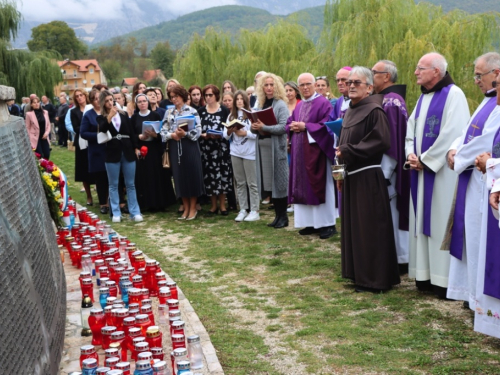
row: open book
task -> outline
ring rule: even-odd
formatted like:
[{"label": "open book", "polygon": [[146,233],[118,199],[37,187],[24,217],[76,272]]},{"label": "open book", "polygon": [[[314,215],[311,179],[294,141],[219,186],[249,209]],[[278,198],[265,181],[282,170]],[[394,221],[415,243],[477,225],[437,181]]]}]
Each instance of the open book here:
[{"label": "open book", "polygon": [[207,134],[217,136],[219,137],[223,137],[223,132],[218,130],[208,129],[206,133]]},{"label": "open book", "polygon": [[246,113],[248,118],[253,122],[260,120],[263,124],[268,125],[276,125],[278,122],[275,117],[274,112],[272,107],[268,107],[268,108],[261,110],[251,111],[245,110],[247,109],[242,108],[242,111]]},{"label": "open book", "polygon": [[241,122],[241,121],[237,119],[233,119],[232,121],[228,123],[222,122],[222,123],[226,128],[231,129],[229,128],[234,128],[237,130],[239,130],[245,127],[245,124]]},{"label": "open book", "polygon": [[[144,121],[142,125],[142,133],[145,137],[145,131],[147,130],[151,130],[159,134],[162,126],[162,122],[160,121]],[[153,138],[154,137],[149,137],[144,141],[151,141]]]},{"label": "open book", "polygon": [[194,115],[186,115],[184,116],[179,116],[175,118],[175,122],[174,127],[175,129],[180,128],[187,132],[188,131],[193,130],[195,127],[196,119]]}]

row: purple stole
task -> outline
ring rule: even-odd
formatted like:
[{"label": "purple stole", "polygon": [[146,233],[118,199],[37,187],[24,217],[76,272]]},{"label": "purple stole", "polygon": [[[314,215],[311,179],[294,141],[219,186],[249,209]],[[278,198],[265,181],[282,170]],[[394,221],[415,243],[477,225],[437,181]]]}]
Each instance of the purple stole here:
[{"label": "purple stole", "polygon": [[[435,92],[428,109],[424,127],[424,131],[421,148],[422,153],[428,150],[434,143],[439,135],[442,117],[448,94],[453,84],[451,84]],[[435,173],[424,168],[423,173],[424,182],[423,227],[423,233],[428,236],[431,236],[431,211],[433,188],[435,177]],[[415,215],[417,211],[418,172],[412,169],[411,182],[411,192]],[[415,125],[419,117],[421,105],[423,99],[423,95],[421,95],[417,104],[415,120]],[[414,151],[416,155],[416,139],[414,139]],[[418,234],[415,231],[415,236]]]},{"label": "purple stole", "polygon": [[[500,229],[498,223],[492,212],[492,208],[488,206],[488,215],[486,249],[485,269],[484,294],[495,298],[500,299]],[[492,154],[492,158],[500,158],[500,127],[496,132],[493,143]]]},{"label": "purple stole", "polygon": [[[450,247],[450,254],[456,258],[462,261],[464,239],[465,217],[465,202],[467,187],[473,171],[473,169],[469,169],[464,171],[459,175],[454,214]],[[468,144],[475,136],[481,136],[486,122],[489,116],[497,104],[497,100],[496,96],[490,98],[486,104],[481,109],[471,121],[464,140],[464,144]]]}]

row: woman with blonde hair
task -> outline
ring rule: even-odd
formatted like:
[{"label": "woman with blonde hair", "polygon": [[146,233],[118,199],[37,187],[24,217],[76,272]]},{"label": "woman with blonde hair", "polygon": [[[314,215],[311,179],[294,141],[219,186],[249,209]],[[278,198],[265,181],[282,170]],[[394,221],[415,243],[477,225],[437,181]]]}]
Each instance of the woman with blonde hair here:
[{"label": "woman with blonde hair", "polygon": [[260,192],[271,192],[271,196],[273,201],[276,216],[273,222],[267,225],[276,228],[282,228],[288,226],[287,206],[288,190],[288,175],[289,171],[287,157],[287,136],[285,128],[289,113],[287,105],[288,100],[282,80],[277,76],[271,73],[266,73],[258,79],[256,87],[257,100],[261,109],[272,107],[276,120],[277,124],[264,124],[260,120],[253,122],[251,129],[253,133],[258,134],[258,145],[256,151],[257,175],[257,179]]},{"label": "woman with blonde hair", "polygon": [[180,86],[180,85],[179,81],[173,78],[170,79],[166,81],[165,90],[166,95],[165,99],[160,102],[159,107],[166,109],[167,109],[167,106],[175,105],[170,101],[168,93],[170,89],[174,86]]}]

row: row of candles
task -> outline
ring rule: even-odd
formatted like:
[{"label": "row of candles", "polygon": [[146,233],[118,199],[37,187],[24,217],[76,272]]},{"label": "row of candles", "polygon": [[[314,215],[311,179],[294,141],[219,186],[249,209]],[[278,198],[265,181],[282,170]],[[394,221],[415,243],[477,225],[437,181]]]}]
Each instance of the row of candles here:
[{"label": "row of candles", "polygon": [[[64,248],[69,255],[72,265],[81,269],[79,279],[82,295],[82,336],[92,336],[91,344],[82,346],[80,360],[82,374],[130,375],[132,366],[128,359],[135,362],[134,375],[171,375],[192,375],[191,370],[203,368],[201,340],[197,335],[188,336],[186,346],[185,325],[181,318],[176,282],[169,281],[156,260],[146,258],[144,254],[125,237],[119,237],[107,224],[85,208],[76,209],[74,202],[70,202],[69,208],[79,221],[58,230],[57,237],[61,258],[64,263]],[[164,359],[162,327],[168,327],[166,341],[171,341],[171,372],[167,363]],[[100,367],[96,346],[101,346],[105,355],[104,366]],[[98,294],[99,308],[94,306],[95,302],[94,282],[99,287]],[[158,299],[157,308],[153,309],[153,298]]]}]

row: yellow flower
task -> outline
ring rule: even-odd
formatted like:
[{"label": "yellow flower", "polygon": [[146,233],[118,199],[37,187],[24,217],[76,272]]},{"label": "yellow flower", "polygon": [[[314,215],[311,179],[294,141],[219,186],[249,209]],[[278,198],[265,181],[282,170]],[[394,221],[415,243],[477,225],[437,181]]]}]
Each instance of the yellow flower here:
[{"label": "yellow flower", "polygon": [[52,173],[53,176],[58,178],[60,177],[60,173],[59,170],[54,170]]}]

